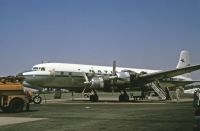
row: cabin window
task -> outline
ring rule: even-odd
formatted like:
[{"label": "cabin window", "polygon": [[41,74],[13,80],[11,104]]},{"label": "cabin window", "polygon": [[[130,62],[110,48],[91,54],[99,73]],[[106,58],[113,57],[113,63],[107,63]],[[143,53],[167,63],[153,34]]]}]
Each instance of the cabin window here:
[{"label": "cabin window", "polygon": [[64,72],[60,72],[60,75],[64,75]]},{"label": "cabin window", "polygon": [[93,70],[89,70],[90,73],[95,73],[95,71]]},{"label": "cabin window", "polygon": [[106,73],[108,73],[108,71],[106,70],[103,71]]},{"label": "cabin window", "polygon": [[98,73],[101,73],[101,70],[98,70]]}]

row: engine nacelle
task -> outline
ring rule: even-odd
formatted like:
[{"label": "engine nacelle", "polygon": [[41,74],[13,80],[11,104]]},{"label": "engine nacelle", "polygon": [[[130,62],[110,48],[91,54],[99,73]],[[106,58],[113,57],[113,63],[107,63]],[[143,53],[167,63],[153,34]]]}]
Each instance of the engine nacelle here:
[{"label": "engine nacelle", "polygon": [[129,72],[125,72],[124,71],[116,73],[118,79],[125,80],[126,81],[130,81],[130,73]]},{"label": "engine nacelle", "polygon": [[92,86],[91,84],[91,88],[104,88],[104,81],[103,77],[93,77],[91,80]]}]

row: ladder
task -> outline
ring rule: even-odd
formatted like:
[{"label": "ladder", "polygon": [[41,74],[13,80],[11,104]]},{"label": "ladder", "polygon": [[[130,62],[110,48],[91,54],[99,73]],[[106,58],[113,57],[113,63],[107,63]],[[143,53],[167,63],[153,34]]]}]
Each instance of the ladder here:
[{"label": "ladder", "polygon": [[165,100],[166,98],[166,94],[160,86],[154,82],[153,83],[152,81],[151,86],[153,89],[159,96],[162,100]]}]

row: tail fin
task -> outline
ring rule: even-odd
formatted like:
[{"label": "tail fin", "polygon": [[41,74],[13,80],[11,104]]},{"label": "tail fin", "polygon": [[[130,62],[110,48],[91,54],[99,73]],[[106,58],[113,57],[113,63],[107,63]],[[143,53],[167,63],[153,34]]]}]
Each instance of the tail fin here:
[{"label": "tail fin", "polygon": [[[176,68],[180,68],[190,66],[190,59],[189,52],[185,50],[182,50],[180,54],[179,62],[178,63]],[[184,74],[180,76],[185,77],[189,79],[192,79],[191,74],[192,73],[186,73],[188,74]]]}]

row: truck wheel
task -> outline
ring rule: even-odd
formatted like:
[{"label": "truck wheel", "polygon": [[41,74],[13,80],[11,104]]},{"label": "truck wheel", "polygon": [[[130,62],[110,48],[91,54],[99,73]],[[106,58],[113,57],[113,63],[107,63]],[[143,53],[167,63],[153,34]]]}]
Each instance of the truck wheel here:
[{"label": "truck wheel", "polygon": [[126,94],[121,94],[119,97],[119,102],[129,102],[129,96]]},{"label": "truck wheel", "polygon": [[1,107],[2,112],[7,113],[9,112],[9,107]]},{"label": "truck wheel", "polygon": [[42,98],[39,96],[34,96],[33,99],[34,104],[41,104]]},{"label": "truck wheel", "polygon": [[18,112],[22,112],[23,110],[24,105],[24,101],[23,100],[19,98],[16,98],[12,100],[11,101],[9,105],[9,108],[10,112],[16,112],[14,113]]}]

